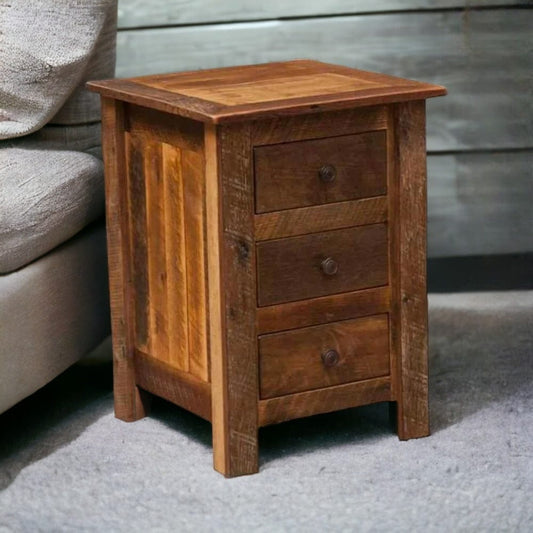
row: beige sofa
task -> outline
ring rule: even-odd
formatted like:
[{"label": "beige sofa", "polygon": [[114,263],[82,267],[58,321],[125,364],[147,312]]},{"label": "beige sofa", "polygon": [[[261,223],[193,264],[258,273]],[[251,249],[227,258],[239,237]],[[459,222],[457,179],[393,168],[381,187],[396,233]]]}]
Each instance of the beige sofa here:
[{"label": "beige sofa", "polygon": [[0,413],[40,388],[99,344],[109,333],[109,317],[105,244],[103,166],[100,157],[99,97],[83,89],[86,80],[112,77],[114,72],[116,24],[116,0],[57,1],[53,0],[13,0],[0,6]]}]

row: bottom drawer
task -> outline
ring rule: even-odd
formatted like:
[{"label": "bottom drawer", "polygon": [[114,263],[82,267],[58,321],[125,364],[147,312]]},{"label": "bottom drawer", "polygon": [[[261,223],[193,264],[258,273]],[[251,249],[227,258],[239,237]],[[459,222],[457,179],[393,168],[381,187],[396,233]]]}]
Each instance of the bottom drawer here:
[{"label": "bottom drawer", "polygon": [[268,398],[386,375],[390,373],[388,314],[374,316],[337,322],[278,333],[264,335],[259,337],[260,391],[261,398]]}]

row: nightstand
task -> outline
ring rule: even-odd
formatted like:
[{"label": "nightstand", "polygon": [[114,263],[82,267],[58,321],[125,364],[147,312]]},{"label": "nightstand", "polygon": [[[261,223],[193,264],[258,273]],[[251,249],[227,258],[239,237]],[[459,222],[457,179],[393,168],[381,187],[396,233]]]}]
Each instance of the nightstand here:
[{"label": "nightstand", "polygon": [[93,82],[88,86],[101,94],[106,185],[109,267],[113,335],[115,416],[129,422],[145,415],[145,392],[160,396],[212,422],[215,469],[229,477],[258,471],[258,427],[297,418],[377,402],[394,402],[397,407],[397,431],[401,440],[429,434],[427,358],[425,98],[446,94],[444,87],[312,61],[299,61]]}]

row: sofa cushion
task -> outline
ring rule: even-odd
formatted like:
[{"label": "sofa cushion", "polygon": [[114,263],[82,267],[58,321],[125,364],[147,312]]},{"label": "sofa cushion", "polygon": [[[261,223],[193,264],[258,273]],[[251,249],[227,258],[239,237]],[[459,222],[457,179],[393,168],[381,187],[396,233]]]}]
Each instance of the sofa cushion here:
[{"label": "sofa cushion", "polygon": [[100,160],[91,155],[72,151],[48,150],[13,148],[1,148],[0,153],[0,275],[15,270],[44,254],[71,237],[89,223],[102,215],[104,211],[103,165]]},{"label": "sofa cushion", "polygon": [[0,3],[0,64],[2,68],[0,79],[0,140],[31,134],[50,121],[56,124],[77,124],[99,120],[99,105],[98,96],[84,90],[84,81],[113,76],[115,52],[116,0],[67,1],[47,0],[12,0]]}]

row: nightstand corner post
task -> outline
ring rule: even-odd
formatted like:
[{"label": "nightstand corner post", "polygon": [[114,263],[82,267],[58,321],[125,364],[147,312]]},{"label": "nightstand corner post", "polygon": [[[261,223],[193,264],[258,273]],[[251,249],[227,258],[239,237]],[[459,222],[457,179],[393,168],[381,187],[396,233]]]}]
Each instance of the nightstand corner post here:
[{"label": "nightstand corner post", "polygon": [[130,318],[133,297],[131,287],[129,259],[128,184],[125,143],[125,120],[123,103],[114,99],[102,97],[102,142],[105,170],[107,243],[113,354],[114,394],[115,416],[123,421],[135,421],[145,416],[147,410],[148,396],[136,386],[133,355],[133,347],[132,322]]},{"label": "nightstand corner post", "polygon": [[395,285],[397,321],[399,327],[398,358],[396,371],[397,381],[397,429],[400,440],[429,436],[428,379],[428,342],[426,268],[426,205],[427,201],[426,178],[425,99],[396,104],[394,112],[395,149],[397,192],[397,233]]},{"label": "nightstand corner post", "polygon": [[253,175],[250,128],[247,123],[217,127],[209,124],[205,126],[207,227],[208,257],[210,358],[211,362],[213,444],[214,468],[227,477],[256,473],[258,468],[258,372],[255,310],[256,306],[256,276],[253,219]]}]

